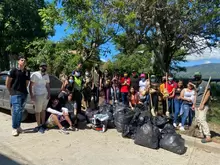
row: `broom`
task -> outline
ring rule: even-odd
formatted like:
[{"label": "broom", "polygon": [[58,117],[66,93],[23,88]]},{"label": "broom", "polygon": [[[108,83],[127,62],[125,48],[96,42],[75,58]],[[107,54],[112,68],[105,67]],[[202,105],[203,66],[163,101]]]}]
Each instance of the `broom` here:
[{"label": "broom", "polygon": [[[169,109],[168,101],[168,97],[166,97],[166,116],[169,117],[170,116]],[[167,88],[168,84],[168,74],[166,72],[166,85],[165,92],[169,93],[168,92]]]},{"label": "broom", "polygon": [[[152,96],[150,92],[150,87],[149,90],[150,101],[151,107],[151,112],[152,116],[156,116],[155,112],[155,108],[154,108],[152,100]],[[151,84],[150,75],[148,74],[149,84],[151,87]]]}]

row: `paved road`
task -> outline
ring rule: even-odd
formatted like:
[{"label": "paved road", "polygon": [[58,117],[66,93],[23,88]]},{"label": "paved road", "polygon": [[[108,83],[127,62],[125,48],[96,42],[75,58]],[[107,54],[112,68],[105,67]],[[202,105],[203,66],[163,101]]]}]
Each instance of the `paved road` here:
[{"label": "paved road", "polygon": [[[29,132],[29,133],[22,134],[18,137],[11,137],[11,119],[10,115],[0,112],[0,119],[1,123],[0,132],[0,165],[17,165],[22,164],[35,165],[68,165],[72,164],[77,165],[95,165],[99,164],[114,165],[177,165],[215,165],[220,164],[219,154],[210,152],[192,146],[188,146],[187,154],[180,156],[162,149],[154,150],[135,145],[131,139],[124,139],[114,130],[109,130],[105,133],[101,133],[90,130],[81,130],[78,132],[73,132],[69,135],[65,135],[59,134],[57,130],[50,130],[43,134]],[[24,129],[32,128],[37,124],[34,122],[29,122],[22,125]]]}]

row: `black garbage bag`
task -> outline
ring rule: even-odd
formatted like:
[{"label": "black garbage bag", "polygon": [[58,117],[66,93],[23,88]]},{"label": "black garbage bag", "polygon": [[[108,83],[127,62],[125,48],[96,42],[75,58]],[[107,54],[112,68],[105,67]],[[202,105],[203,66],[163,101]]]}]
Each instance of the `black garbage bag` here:
[{"label": "black garbage bag", "polygon": [[129,124],[131,125],[125,125],[123,129],[122,136],[122,137],[126,138],[130,138],[135,139],[135,135],[137,130],[137,126],[133,125]]},{"label": "black garbage bag", "polygon": [[138,109],[142,111],[147,111],[148,110],[148,106],[147,106],[144,104],[137,104],[135,108],[136,109]]},{"label": "black garbage bag", "polygon": [[116,103],[118,104],[114,104],[113,107],[113,113],[115,113],[119,111],[126,111],[124,110],[128,109],[128,107],[122,103]]},{"label": "black garbage bag", "polygon": [[138,124],[137,122],[138,126],[141,126],[151,120],[151,113],[150,115],[149,111],[142,111],[139,116],[138,120]]},{"label": "black garbage bag", "polygon": [[187,148],[185,146],[185,140],[181,137],[182,136],[176,133],[166,133],[168,134],[163,134],[161,139],[160,140],[160,147],[164,149],[180,155],[184,154],[186,152]]},{"label": "black garbage bag", "polygon": [[155,116],[157,117],[153,117],[152,122],[153,124],[161,129],[165,128],[164,127],[169,121],[166,117],[162,116]]},{"label": "black garbage bag", "polygon": [[99,106],[99,111],[102,112],[109,112],[113,113],[113,106],[110,104],[106,104],[104,103]]},{"label": "black garbage bag", "polygon": [[135,144],[150,148],[154,149],[158,149],[159,148],[159,144],[160,132],[158,128],[156,126],[152,125],[150,121],[149,121],[142,126],[138,128],[135,136],[135,140],[134,142]]},{"label": "black garbage bag", "polygon": [[93,110],[89,108],[88,108],[85,113],[85,115],[87,119],[88,122],[91,123],[92,123],[92,120],[95,114],[98,114],[100,112],[97,110]]},{"label": "black garbage bag", "polygon": [[161,134],[165,134],[172,133],[170,134],[176,133],[175,128],[172,124],[168,123],[168,125],[167,123],[161,131]]},{"label": "black garbage bag", "polygon": [[122,132],[125,125],[129,125],[135,113],[136,112],[129,110],[131,109],[123,109],[125,110],[118,111],[114,113],[114,123],[118,132]]}]

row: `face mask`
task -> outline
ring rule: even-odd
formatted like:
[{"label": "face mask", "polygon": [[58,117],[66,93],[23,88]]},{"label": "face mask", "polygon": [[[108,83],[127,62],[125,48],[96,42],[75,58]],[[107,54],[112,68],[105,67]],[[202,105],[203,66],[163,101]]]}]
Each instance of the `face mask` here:
[{"label": "face mask", "polygon": [[73,80],[71,79],[68,81],[71,83],[73,83]]},{"label": "face mask", "polygon": [[156,80],[155,79],[151,79],[151,82],[155,82]]},{"label": "face mask", "polygon": [[145,81],[145,78],[141,78],[142,81]]},{"label": "face mask", "polygon": [[174,79],[171,77],[169,77],[168,80],[171,81]]},{"label": "face mask", "polygon": [[80,77],[80,72],[75,72],[75,76],[78,77]]},{"label": "face mask", "polygon": [[89,73],[87,72],[84,74],[87,76],[89,76]]},{"label": "face mask", "polygon": [[108,72],[103,73],[106,75],[108,75]]},{"label": "face mask", "polygon": [[46,68],[41,68],[41,72],[44,73],[46,72]]},{"label": "face mask", "polygon": [[127,77],[129,75],[125,74],[124,73],[124,77]]}]

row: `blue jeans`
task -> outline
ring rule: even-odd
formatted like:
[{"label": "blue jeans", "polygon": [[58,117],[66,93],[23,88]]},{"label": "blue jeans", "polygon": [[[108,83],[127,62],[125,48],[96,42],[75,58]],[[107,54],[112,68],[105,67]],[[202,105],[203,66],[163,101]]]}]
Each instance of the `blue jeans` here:
[{"label": "blue jeans", "polygon": [[168,108],[171,116],[174,115],[173,112],[174,99],[173,98],[169,98],[168,101]]},{"label": "blue jeans", "polygon": [[177,123],[178,115],[179,115],[182,103],[182,100],[178,99],[174,99],[174,113],[175,111],[174,116],[174,123]]},{"label": "blue jeans", "polygon": [[23,94],[19,95],[12,95],[10,98],[10,99],[12,106],[12,128],[16,129],[20,127],[21,119],[22,121],[22,115],[26,102],[27,96],[26,94]]},{"label": "blue jeans", "polygon": [[183,110],[183,114],[181,122],[182,126],[184,126],[188,117],[189,117],[189,123],[187,124],[191,125],[192,123],[192,119],[193,115],[192,117],[192,111],[191,107],[192,105],[191,104],[183,103],[182,106]]},{"label": "blue jeans", "polygon": [[[119,89],[117,88],[114,90],[112,87],[111,89],[111,97],[112,101],[116,101],[117,99],[118,103],[120,101],[119,98]],[[116,97],[115,98],[115,96],[116,96]]]},{"label": "blue jeans", "polygon": [[128,105],[128,100],[127,96],[128,98],[128,93],[121,93],[122,97],[122,102],[124,105]]}]

